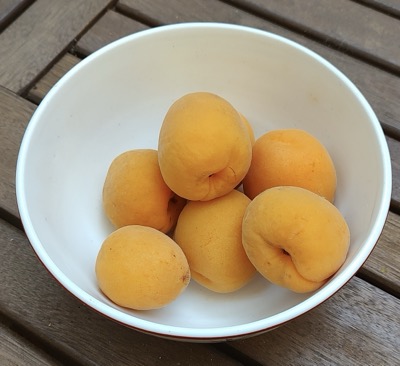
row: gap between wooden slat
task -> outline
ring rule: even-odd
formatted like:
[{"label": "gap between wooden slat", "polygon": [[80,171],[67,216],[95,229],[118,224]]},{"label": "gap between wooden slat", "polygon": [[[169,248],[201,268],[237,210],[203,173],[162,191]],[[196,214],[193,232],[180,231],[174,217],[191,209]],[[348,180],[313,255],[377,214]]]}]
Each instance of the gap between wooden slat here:
[{"label": "gap between wooden slat", "polygon": [[[10,331],[15,333],[20,338],[20,342],[24,344],[25,352],[28,352],[30,348],[38,350],[38,355],[41,359],[38,365],[64,365],[68,364],[72,365],[81,366],[85,365],[80,360],[72,357],[68,354],[54,347],[51,341],[42,338],[37,334],[30,330],[21,323],[19,318],[8,318],[5,314],[0,312],[0,323],[9,327]],[[31,356],[24,361],[26,362],[32,362]],[[13,360],[16,362],[17,366],[17,360]],[[14,363],[9,364],[14,365]]]},{"label": "gap between wooden slat", "polygon": [[397,76],[400,76],[400,66],[387,61],[379,56],[377,56],[343,41],[338,40],[332,37],[327,33],[323,33],[312,28],[306,29],[305,28],[304,24],[299,23],[295,20],[288,19],[284,16],[268,10],[267,7],[263,7],[240,0],[218,0],[224,3],[231,5],[250,13],[290,30],[301,34],[310,39],[332,48],[371,65],[391,73]]},{"label": "gap between wooden slat", "polygon": [[35,1],[33,0],[2,0],[0,3],[0,33],[11,23],[29,6]]},{"label": "gap between wooden slat", "polygon": [[[0,84],[6,88],[21,95],[35,83],[51,66],[55,59],[74,43],[75,39],[88,29],[109,6],[113,6],[116,0],[90,0],[85,1],[75,0],[64,1],[60,0],[37,0],[8,27],[0,35],[0,61],[1,67]],[[37,50],[34,58],[32,54],[33,49]]]},{"label": "gap between wooden slat", "polygon": [[381,12],[387,15],[400,19],[400,1],[398,0],[351,0],[354,2],[361,4],[370,8]]}]

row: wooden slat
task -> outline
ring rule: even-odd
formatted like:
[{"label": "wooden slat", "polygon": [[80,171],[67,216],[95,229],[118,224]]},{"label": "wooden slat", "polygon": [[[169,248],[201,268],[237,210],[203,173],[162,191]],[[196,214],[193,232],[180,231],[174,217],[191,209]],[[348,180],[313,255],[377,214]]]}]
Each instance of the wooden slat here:
[{"label": "wooden slat", "polygon": [[51,347],[64,354],[68,354],[76,365],[178,365],[184,360],[186,365],[239,365],[236,361],[207,345],[171,341],[148,335],[127,328],[103,317],[96,312],[91,310],[64,290],[49,274],[38,260],[23,233],[0,219],[0,257],[8,259],[0,261],[0,272],[3,276],[0,282],[0,311],[10,319],[23,322],[24,327],[37,337],[51,343]]},{"label": "wooden slat", "polygon": [[[341,49],[348,51],[369,59],[396,72],[400,72],[400,39],[394,29],[398,29],[400,25],[398,20],[381,12],[374,11],[355,2],[346,0],[305,0],[300,2],[285,0],[266,2],[262,0],[231,0],[232,3],[247,7],[258,13],[294,28],[299,32],[304,32],[323,41],[334,44]],[[353,21],[357,18],[363,21]]]},{"label": "wooden slat", "polygon": [[4,321],[0,321],[0,365],[5,366],[16,366],[20,365],[39,366],[61,365],[61,363],[54,359],[43,351],[43,350],[29,342],[27,339],[21,336],[10,328]]},{"label": "wooden slat", "polygon": [[15,188],[15,171],[19,147],[27,124],[32,114],[35,109],[34,105],[11,92],[1,87],[0,88],[0,173],[0,209],[4,210],[15,217],[19,217],[16,201]]},{"label": "wooden slat", "polygon": [[400,211],[400,141],[389,137],[386,137],[391,157],[392,167],[392,174],[393,178],[392,181],[392,198],[393,202],[397,207]]},{"label": "wooden slat", "polygon": [[381,236],[374,250],[364,265],[359,271],[360,275],[382,288],[386,289],[400,298],[400,216],[390,212]]},{"label": "wooden slat", "polygon": [[[311,39],[241,10],[221,2],[210,0],[183,2],[171,2],[166,6],[164,0],[153,0],[149,2],[145,0],[120,0],[117,5],[117,9],[151,24],[170,24],[179,22],[202,21],[225,22],[244,25],[272,32],[293,40],[311,49],[327,59],[347,75],[352,80],[365,96],[373,107],[382,123],[394,129],[400,136],[400,78],[396,77],[389,73],[353,58],[346,54],[333,49]],[[280,2],[270,2],[277,6]],[[384,44],[387,44],[385,39]]]},{"label": "wooden slat", "polygon": [[400,358],[399,338],[400,334],[400,300],[380,290],[358,278],[354,278],[349,283],[330,299],[309,313],[280,328],[260,336],[232,343],[232,347],[252,356],[262,365],[284,366],[289,365],[305,366],[324,365],[337,365],[356,366],[363,365],[398,365]]},{"label": "wooden slat", "polygon": [[43,98],[59,79],[67,73],[70,69],[81,61],[81,59],[67,52],[60,60],[56,62],[48,72],[35,84],[33,88],[29,90],[28,94],[28,98],[35,103],[40,103]]},{"label": "wooden slat", "polygon": [[218,22],[242,24],[249,19],[248,14],[228,5],[214,0],[203,0],[181,1],[172,1],[167,4],[162,0],[155,0],[150,2],[145,0],[119,0],[117,4],[117,9],[130,15],[135,18],[143,20],[145,24],[158,25],[196,21],[213,21]]},{"label": "wooden slat", "polygon": [[[56,57],[63,52],[86,27],[108,6],[114,1],[110,0],[72,0],[68,1],[58,0],[37,0],[28,9],[0,34],[0,66],[0,85],[5,87],[17,93],[23,92],[26,87],[51,64]],[[36,55],[31,54],[36,48]]]},{"label": "wooden slat", "polygon": [[31,4],[35,0],[0,0],[0,32],[25,8]]},{"label": "wooden slat", "polygon": [[84,34],[82,38],[76,43],[76,51],[81,54],[86,55],[90,54],[109,43],[122,37],[148,28],[149,27],[114,11],[108,11],[88,32]]},{"label": "wooden slat", "polygon": [[385,12],[390,15],[390,14],[397,17],[400,17],[400,2],[397,0],[357,0],[358,2],[369,6]]}]

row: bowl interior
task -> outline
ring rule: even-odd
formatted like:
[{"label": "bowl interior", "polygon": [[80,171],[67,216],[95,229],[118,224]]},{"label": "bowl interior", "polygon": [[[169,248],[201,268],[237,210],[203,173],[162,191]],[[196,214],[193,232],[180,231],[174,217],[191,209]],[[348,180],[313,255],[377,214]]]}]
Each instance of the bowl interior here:
[{"label": "bowl interior", "polygon": [[[390,162],[384,137],[374,114],[365,100],[351,82],[326,61],[304,48],[275,35],[243,27],[215,24],[188,24],[162,27],[132,35],[103,48],[80,63],[51,90],[38,108],[27,129],[21,148],[17,170],[17,196],[22,219],[30,241],[42,261],[62,284],[76,296],[100,312],[130,326],[163,335],[196,338],[233,337],[271,328],[309,310],[330,296],[348,280],[363,263],[372,249],[383,227],[390,197]],[[173,303],[161,310],[144,312],[127,310],[114,305],[99,291],[94,274],[95,259],[102,241],[113,229],[105,217],[101,205],[102,186],[110,161],[121,152],[136,148],[157,148],[158,132],[165,114],[172,102],[186,93],[200,90],[213,92],[224,97],[249,119],[257,136],[271,129],[296,127],[309,131],[322,141],[329,151],[337,168],[338,186],[335,204],[341,210],[349,225],[351,233],[351,247],[345,264],[330,282],[317,292],[309,294],[296,294],[269,284],[259,276],[241,290],[232,294],[216,294],[202,288],[192,281],[187,290]]]}]

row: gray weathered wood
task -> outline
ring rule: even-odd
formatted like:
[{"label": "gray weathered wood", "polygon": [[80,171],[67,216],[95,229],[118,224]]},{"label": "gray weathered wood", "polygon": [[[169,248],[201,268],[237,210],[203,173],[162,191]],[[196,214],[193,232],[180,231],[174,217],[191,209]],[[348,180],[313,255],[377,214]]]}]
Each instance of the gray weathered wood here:
[{"label": "gray weathered wood", "polygon": [[383,11],[394,16],[399,17],[400,17],[400,2],[397,0],[356,0],[361,3],[372,7]]},{"label": "gray weathered wood", "polygon": [[0,3],[0,31],[2,31],[7,24],[11,22],[23,9],[30,5],[34,0],[1,0]]},{"label": "gray weathered wood", "polygon": [[[379,11],[374,11],[356,2],[345,0],[308,0],[298,1],[286,0],[266,2],[262,0],[231,0],[232,3],[247,7],[268,18],[274,19],[287,25],[299,32],[315,37],[324,42],[328,42],[343,50],[354,53],[361,57],[365,57],[397,72],[400,72],[400,39],[393,30],[400,28],[400,22],[396,19]],[[353,21],[357,18],[363,21]]]},{"label": "gray weathered wood", "polygon": [[61,59],[57,61],[45,75],[29,90],[28,94],[28,98],[35,103],[39,104],[44,97],[48,92],[60,78],[66,74],[71,68],[79,63],[81,59],[67,52]]},{"label": "gray weathered wood", "polygon": [[109,43],[122,37],[148,28],[149,27],[114,11],[109,11],[101,18],[100,18],[90,30],[84,34],[82,38],[76,43],[76,51],[81,54],[86,55],[90,54]]},{"label": "gray weathered wood", "polygon": [[61,363],[54,359],[43,351],[42,349],[34,345],[25,338],[13,330],[4,322],[0,320],[0,364],[3,366],[23,366],[27,365],[32,366],[50,366],[61,365]]},{"label": "gray weathered wood", "polygon": [[[54,59],[64,51],[106,7],[111,4],[113,0],[72,0],[68,1],[58,0],[37,0],[28,9],[0,34],[0,66],[0,85],[1,85],[19,94],[50,66]],[[36,50],[34,55],[31,50]]]},{"label": "gray weathered wood", "polygon": [[232,343],[232,347],[252,356],[262,365],[286,366],[343,365],[349,366],[370,365],[377,365],[388,366],[397,365],[400,359],[399,339],[400,335],[400,300],[357,278],[353,278],[349,283],[330,299],[309,313],[278,329],[260,336]]},{"label": "gray weathered wood", "polygon": [[375,248],[366,262],[360,270],[360,274],[381,287],[391,291],[395,295],[400,298],[400,216],[393,213],[389,212],[385,227],[379,240]]},{"label": "gray weathered wood", "polygon": [[400,208],[400,141],[389,137],[386,137],[391,157],[392,167],[392,199],[399,210]]},{"label": "gray weathered wood", "polygon": [[15,176],[17,159],[19,148],[25,129],[30,118],[36,107],[31,103],[0,86],[0,173],[0,208],[6,211],[15,217],[19,217],[16,200],[15,187]]}]

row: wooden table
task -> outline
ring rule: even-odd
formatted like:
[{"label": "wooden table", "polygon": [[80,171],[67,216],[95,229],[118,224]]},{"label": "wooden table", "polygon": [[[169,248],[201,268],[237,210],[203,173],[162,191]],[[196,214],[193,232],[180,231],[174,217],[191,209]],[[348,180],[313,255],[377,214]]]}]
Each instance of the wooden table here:
[{"label": "wooden table", "polygon": [[[156,0],[0,0],[0,320],[0,365],[55,365],[69,363],[79,365],[314,365],[400,365],[400,49],[400,0],[394,0],[274,0],[176,0],[172,1]],[[106,319],[83,305],[55,282],[36,257],[22,229],[15,197],[15,166],[21,138],[32,114],[46,93],[64,73],[100,47],[125,35],[159,25],[189,21],[214,21],[241,24],[273,32],[291,39],[317,52],[343,71],[359,88],[372,105],[383,127],[391,153],[393,176],[393,189],[390,211],[381,237],[371,256],[355,277],[327,302],[303,316],[271,332],[247,339],[215,344],[184,343],[162,339],[131,330]]]}]

